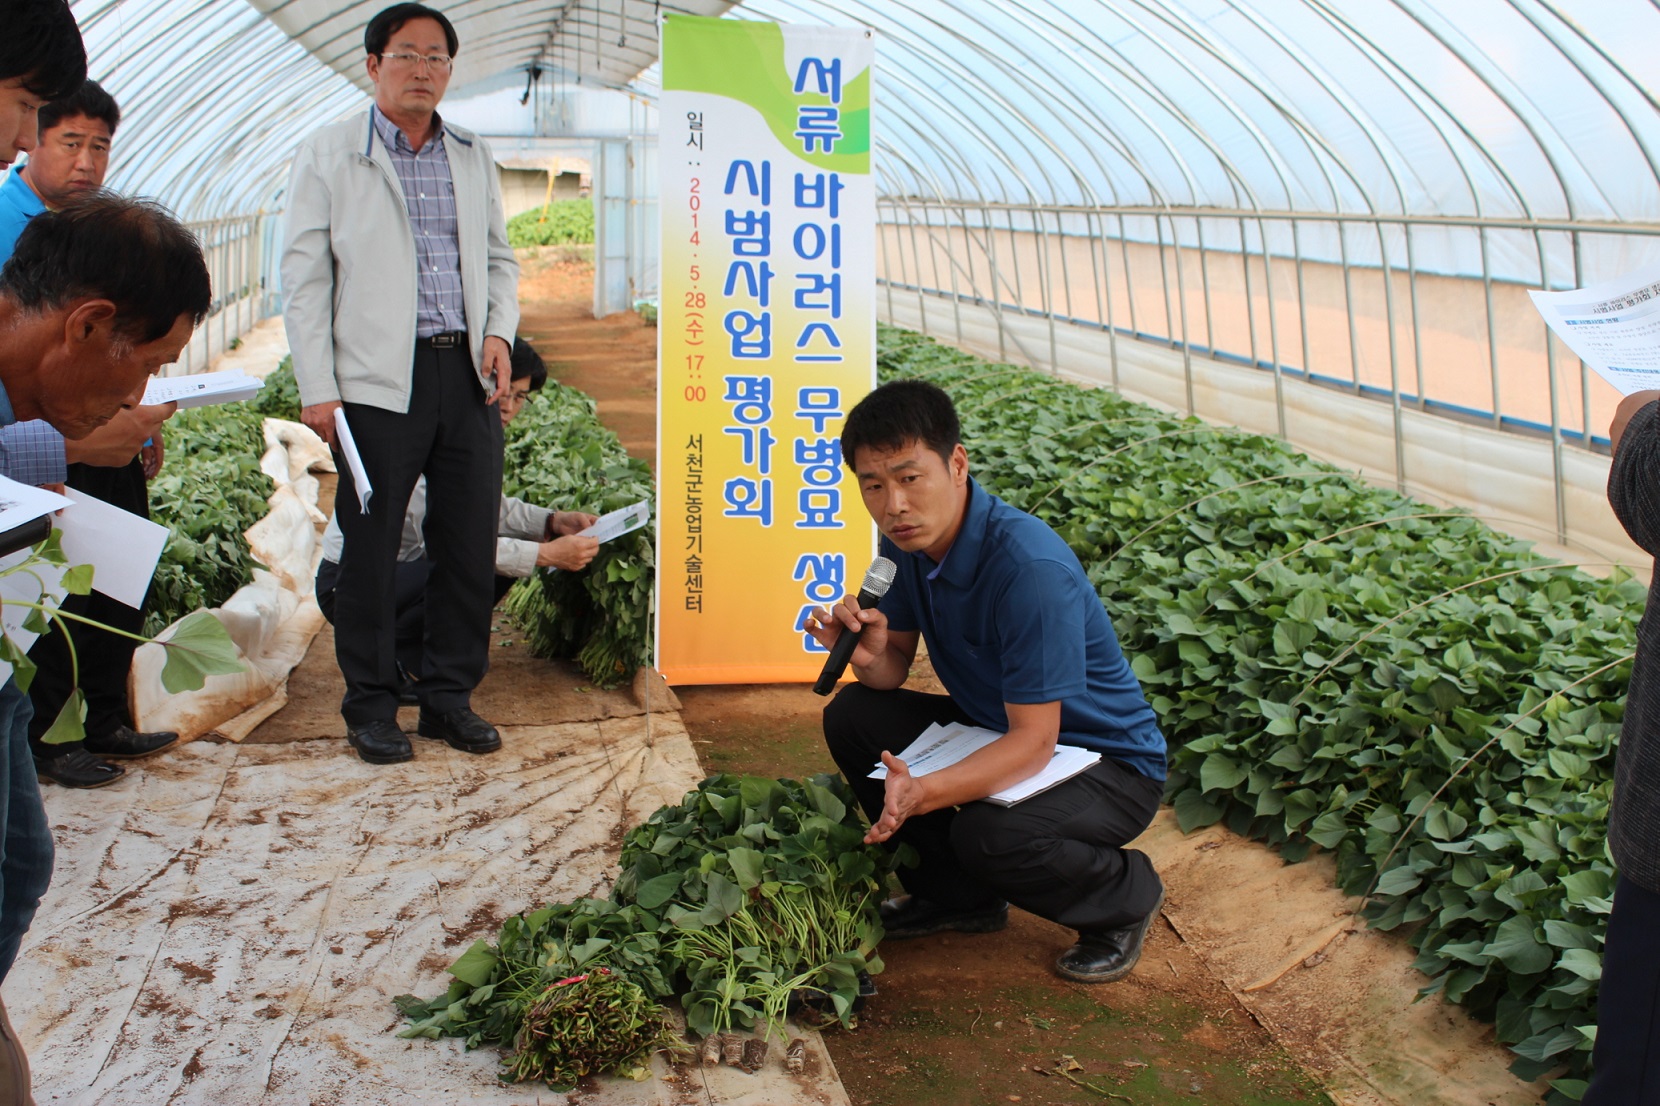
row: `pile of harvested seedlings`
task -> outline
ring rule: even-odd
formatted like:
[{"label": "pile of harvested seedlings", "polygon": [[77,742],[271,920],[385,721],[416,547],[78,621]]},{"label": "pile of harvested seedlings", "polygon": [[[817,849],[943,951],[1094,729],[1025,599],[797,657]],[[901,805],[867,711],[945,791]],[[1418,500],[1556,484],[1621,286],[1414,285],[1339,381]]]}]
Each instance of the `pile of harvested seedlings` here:
[{"label": "pile of harvested seedlings", "polygon": [[876,910],[893,860],[881,847],[864,845],[865,823],[844,781],[828,774],[802,781],[722,774],[709,778],[677,804],[661,808],[625,838],[619,875],[608,899],[584,898],[508,918],[493,944],[478,940],[449,969],[455,980],[444,994],[425,1001],[406,995],[396,1001],[410,1023],[400,1037],[463,1037],[468,1048],[487,1043],[510,1049],[500,1076],[507,1081],[538,1079],[565,1090],[584,1075],[620,1072],[644,1079],[651,1050],[682,1050],[661,1002],[678,998],[690,1030],[706,1040],[737,1030],[779,1031],[790,1008],[813,1009],[851,1026],[862,983],[883,967],[875,951],[882,934]]}]

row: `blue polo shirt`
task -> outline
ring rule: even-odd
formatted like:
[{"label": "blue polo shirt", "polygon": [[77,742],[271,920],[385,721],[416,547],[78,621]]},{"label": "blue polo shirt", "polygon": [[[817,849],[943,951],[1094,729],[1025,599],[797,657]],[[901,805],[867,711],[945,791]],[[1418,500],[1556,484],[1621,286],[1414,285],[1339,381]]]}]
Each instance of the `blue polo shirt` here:
[{"label": "blue polo shirt", "polygon": [[971,477],[963,527],[938,566],[923,553],[904,553],[884,536],[880,552],[898,565],[895,581],[881,604],[893,631],[922,633],[934,670],[957,705],[979,726],[1001,732],[1009,730],[1005,704],[1061,703],[1060,743],[1091,749],[1161,782],[1167,777],[1166,745],[1154,715],[1120,647],[1109,618],[1075,554],[1047,524],[987,493]]},{"label": "blue polo shirt", "polygon": [[12,254],[17,239],[30,219],[46,210],[46,206],[23,179],[15,165],[0,185],[0,264]]}]

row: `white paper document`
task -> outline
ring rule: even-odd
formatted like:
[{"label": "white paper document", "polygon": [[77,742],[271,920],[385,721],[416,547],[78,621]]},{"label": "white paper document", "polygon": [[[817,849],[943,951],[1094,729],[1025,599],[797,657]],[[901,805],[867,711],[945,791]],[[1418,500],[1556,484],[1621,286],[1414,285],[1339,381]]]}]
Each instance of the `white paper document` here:
[{"label": "white paper document", "polygon": [[55,521],[69,565],[91,564],[94,568],[93,589],[135,609],[140,607],[168,538],[168,528],[121,509],[85,493],[70,488],[68,495],[74,505]]},{"label": "white paper document", "polygon": [[351,433],[343,408],[335,408],[334,419],[338,449],[346,460],[357,491],[361,513],[367,514],[369,510],[369,502],[373,490],[365,471],[362,460]]},{"label": "white paper document", "polygon": [[147,406],[176,402],[181,409],[253,399],[264,385],[262,380],[248,376],[239,369],[171,377],[152,377],[147,385],[142,403]]},{"label": "white paper document", "polygon": [[580,536],[593,537],[604,543],[645,526],[650,517],[650,505],[648,501],[641,501],[635,504],[601,515],[594,524],[580,532]]},{"label": "white paper document", "polygon": [[1563,292],[1530,291],[1533,302],[1551,329],[1589,366],[1624,395],[1660,387],[1660,263],[1607,282]]},{"label": "white paper document", "polygon": [[69,507],[72,502],[63,496],[44,489],[28,485],[0,476],[0,532],[18,527],[44,515]]},{"label": "white paper document", "polygon": [[[945,727],[935,723],[896,757],[905,762],[912,776],[922,776],[953,765],[1004,736],[991,730],[954,723]],[[1091,767],[1100,760],[1100,753],[1058,743],[1051,761],[1037,774],[988,796],[984,801],[1007,807],[1048,789]],[[868,776],[884,780],[888,773],[885,765],[880,764]]]}]

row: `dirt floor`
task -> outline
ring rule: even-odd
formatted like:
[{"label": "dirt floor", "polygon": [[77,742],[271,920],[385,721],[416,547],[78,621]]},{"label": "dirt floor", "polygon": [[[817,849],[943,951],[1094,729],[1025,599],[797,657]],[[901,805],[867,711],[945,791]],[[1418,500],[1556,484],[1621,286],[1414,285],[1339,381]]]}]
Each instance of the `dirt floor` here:
[{"label": "dirt floor", "polygon": [[[1330,1101],[1316,1080],[1297,1066],[1167,923],[1153,929],[1140,971],[1118,986],[1093,988],[1067,983],[1050,972],[1051,960],[1074,939],[1071,931],[1017,911],[1004,933],[887,943],[881,950],[887,965],[857,1031],[828,1033],[826,1039],[849,1096],[859,1106],[972,1105],[1013,1102],[1038,1103],[1238,1104],[1243,1106]],[[655,330],[631,313],[595,321],[591,309],[591,269],[581,264],[528,265],[521,281],[522,330],[548,361],[550,375],[595,397],[602,417],[635,456],[654,459]],[[791,777],[833,769],[822,747],[819,715],[823,702],[803,686],[711,686],[678,689],[684,722],[706,769]]]}]

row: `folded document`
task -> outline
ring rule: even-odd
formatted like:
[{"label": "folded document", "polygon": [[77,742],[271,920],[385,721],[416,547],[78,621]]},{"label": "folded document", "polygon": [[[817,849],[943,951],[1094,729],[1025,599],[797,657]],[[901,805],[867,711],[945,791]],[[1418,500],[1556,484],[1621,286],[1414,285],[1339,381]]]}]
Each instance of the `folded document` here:
[{"label": "folded document", "polygon": [[[922,776],[955,764],[1004,736],[996,731],[954,723],[946,727],[935,723],[897,756],[914,776]],[[1077,747],[1058,744],[1049,763],[1037,774],[986,797],[985,801],[1004,806],[1010,806],[1065,781],[1091,767],[1101,759],[1099,753]],[[884,780],[888,774],[886,766],[880,764],[868,776]]]}]

